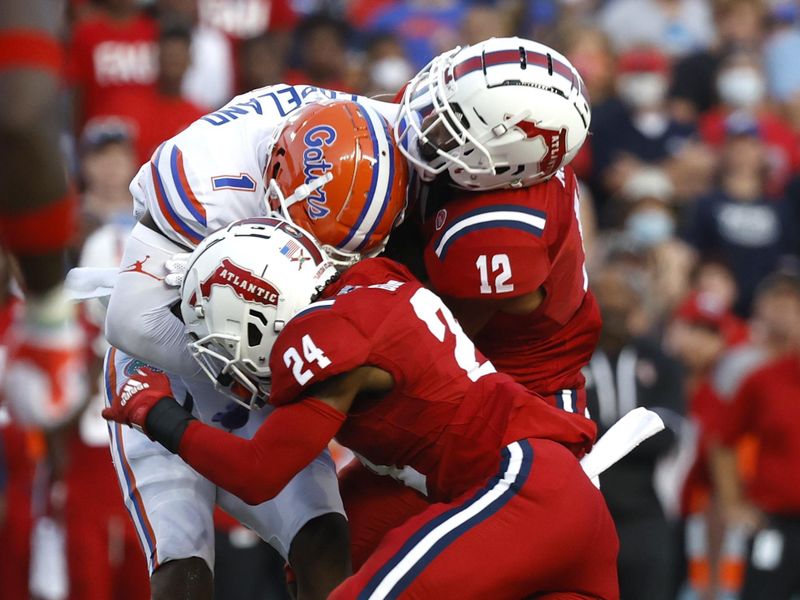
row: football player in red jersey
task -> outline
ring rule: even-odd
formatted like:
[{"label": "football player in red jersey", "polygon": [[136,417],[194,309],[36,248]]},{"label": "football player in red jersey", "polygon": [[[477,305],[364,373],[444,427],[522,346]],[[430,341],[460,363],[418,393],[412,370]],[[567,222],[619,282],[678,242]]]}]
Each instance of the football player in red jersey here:
[{"label": "football player in red jersey", "polygon": [[583,415],[585,404],[581,368],[587,363],[596,343],[600,326],[599,311],[588,287],[581,236],[578,183],[567,165],[585,141],[590,121],[590,109],[584,83],[566,58],[544,45],[518,38],[493,39],[438,57],[406,87],[396,130],[401,149],[425,179],[443,176],[450,186],[438,186],[420,199],[420,210],[425,222],[424,266],[431,286],[442,296],[480,349],[497,367],[560,408]]},{"label": "football player in red jersey", "polygon": [[52,32],[57,20],[50,4],[39,0],[8,0],[0,13],[0,175],[0,243],[18,259],[27,295],[24,312],[11,331],[9,365],[4,394],[12,401],[17,419],[31,425],[52,427],[71,417],[86,399],[87,387],[82,377],[85,367],[81,356],[82,340],[74,309],[63,292],[64,251],[74,231],[77,211],[77,200],[68,187],[59,150],[59,125],[58,92],[63,51]]},{"label": "football player in red jersey", "polygon": [[[534,594],[551,599],[616,599],[616,534],[602,497],[583,472],[576,458],[592,444],[595,431],[591,421],[554,409],[483,359],[440,298],[420,284],[404,267],[387,259],[366,259],[348,269],[340,279],[325,286],[317,303],[300,297],[299,289],[314,289],[288,257],[271,246],[264,231],[250,236],[237,223],[207,238],[190,257],[180,308],[189,332],[218,359],[214,364],[245,377],[268,373],[271,382],[270,403],[277,407],[251,439],[239,438],[195,421],[172,397],[169,381],[162,373],[145,368],[131,378],[104,413],[105,418],[140,428],[215,483],[254,504],[272,497],[335,437],[373,467],[413,486],[426,501],[421,510],[383,537],[375,552],[359,570],[332,593],[331,598],[520,598]],[[233,334],[234,315],[247,315],[251,307],[267,318],[259,336],[252,337],[247,317]],[[225,277],[232,263],[249,276],[246,282]],[[251,361],[251,357],[270,356],[268,369]],[[264,252],[253,252],[254,245],[263,245]]]}]

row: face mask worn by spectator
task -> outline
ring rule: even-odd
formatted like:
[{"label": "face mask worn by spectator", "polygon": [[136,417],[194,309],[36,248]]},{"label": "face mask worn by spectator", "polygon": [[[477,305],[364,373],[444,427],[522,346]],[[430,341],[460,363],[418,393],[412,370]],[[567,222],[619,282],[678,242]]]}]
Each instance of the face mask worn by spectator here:
[{"label": "face mask worn by spectator", "polygon": [[728,105],[737,108],[750,108],[760,103],[764,96],[765,86],[763,79],[755,69],[747,67],[735,67],[727,70],[720,74],[717,83],[717,90],[721,99]]},{"label": "face mask worn by spectator", "polygon": [[628,105],[636,109],[657,108],[662,102],[667,92],[667,79],[659,73],[636,73],[621,76],[618,91],[621,98]]},{"label": "face mask worn by spectator", "polygon": [[672,219],[662,211],[658,210],[647,210],[634,213],[626,220],[626,231],[634,242],[643,247],[647,248],[655,246],[668,240],[672,235],[674,231],[675,225]]}]

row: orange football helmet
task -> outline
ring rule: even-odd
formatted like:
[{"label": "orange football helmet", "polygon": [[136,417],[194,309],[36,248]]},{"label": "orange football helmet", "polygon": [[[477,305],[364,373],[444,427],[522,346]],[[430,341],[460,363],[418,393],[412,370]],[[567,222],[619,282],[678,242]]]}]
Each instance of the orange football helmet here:
[{"label": "orange football helmet", "polygon": [[374,256],[382,251],[394,226],[402,220],[405,208],[408,177],[407,163],[394,141],[389,123],[373,108],[355,101],[331,100],[309,105],[294,112],[277,134],[266,169],[265,178],[268,183],[267,200],[272,211],[308,232],[320,243],[334,262],[343,265],[353,264],[363,256]]}]

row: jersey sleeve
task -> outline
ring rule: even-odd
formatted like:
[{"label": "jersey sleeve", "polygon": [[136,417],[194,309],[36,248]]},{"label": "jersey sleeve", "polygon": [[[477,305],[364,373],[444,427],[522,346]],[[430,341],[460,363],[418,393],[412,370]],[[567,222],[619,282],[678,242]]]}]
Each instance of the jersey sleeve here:
[{"label": "jersey sleeve", "polygon": [[537,290],[548,276],[551,266],[546,244],[542,238],[547,220],[543,212],[522,207],[497,205],[468,211],[448,223],[430,239],[424,253],[425,265],[431,285],[438,293],[456,298],[473,299],[500,299],[520,296]]},{"label": "jersey sleeve", "polygon": [[[143,169],[145,192],[145,207],[163,234],[173,241],[185,247],[194,248],[209,233],[207,208],[201,200],[203,193],[198,181],[188,176],[189,171],[186,167],[182,150],[176,145],[170,142],[164,142],[156,151],[149,162]],[[137,190],[131,189],[135,196]]]},{"label": "jersey sleeve", "polygon": [[365,363],[371,351],[371,344],[364,334],[347,319],[336,312],[333,299],[314,303],[290,320],[278,337],[271,353],[270,364],[272,383],[269,402],[277,407],[300,399],[309,388],[335,375],[347,372]]},{"label": "jersey sleeve", "polygon": [[130,187],[135,199],[141,193],[145,207],[162,233],[171,240],[187,248],[193,248],[210,233],[238,219],[261,216],[266,213],[266,204],[257,200],[258,185],[253,174],[241,172],[237,175],[214,175],[213,165],[203,164],[202,158],[195,158],[200,164],[194,164],[187,158],[181,146],[173,141],[162,143],[144,169]]}]

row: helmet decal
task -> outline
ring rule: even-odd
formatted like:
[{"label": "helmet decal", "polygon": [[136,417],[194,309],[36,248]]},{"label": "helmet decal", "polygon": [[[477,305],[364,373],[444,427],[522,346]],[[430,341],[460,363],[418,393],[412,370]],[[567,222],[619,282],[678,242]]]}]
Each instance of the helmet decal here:
[{"label": "helmet decal", "polygon": [[[332,145],[337,137],[335,129],[328,125],[317,125],[308,131],[303,138],[305,146],[302,159],[303,165],[303,173],[305,177],[305,185],[331,171],[333,164],[325,161],[323,148]],[[324,186],[320,186],[309,194],[306,199],[308,206],[308,217],[315,220],[325,217],[330,214],[330,209],[326,206],[327,200]]]},{"label": "helmet decal", "polygon": [[[522,130],[528,139],[535,139],[541,136],[545,144],[547,149],[545,154],[539,163],[541,172],[548,176],[556,172],[560,167],[566,151],[566,137],[567,131],[565,127],[557,131],[540,127],[536,123],[525,120],[520,120],[515,126]],[[513,118],[510,114],[505,118]]]},{"label": "helmet decal", "polygon": [[[231,288],[238,297],[247,302],[257,303],[268,306],[277,306],[279,293],[271,284],[260,278],[251,271],[241,267],[226,258],[221,263],[200,285],[200,291],[204,299],[209,299],[212,286],[222,286]],[[197,302],[194,294],[190,300],[190,304]]]}]

